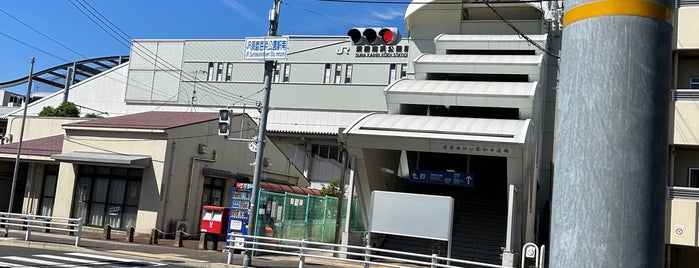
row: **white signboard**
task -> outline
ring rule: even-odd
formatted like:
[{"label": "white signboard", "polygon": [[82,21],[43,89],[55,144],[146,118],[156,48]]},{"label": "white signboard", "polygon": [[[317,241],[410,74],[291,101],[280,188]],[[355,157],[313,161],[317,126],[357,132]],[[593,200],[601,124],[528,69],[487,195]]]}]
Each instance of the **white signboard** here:
[{"label": "white signboard", "polygon": [[370,223],[370,232],[387,234],[391,234],[447,241],[451,241],[451,234],[452,228],[454,199],[447,196],[426,195],[396,192],[376,191],[372,191],[372,203]]},{"label": "white signboard", "polygon": [[282,60],[287,58],[288,43],[289,45],[288,37],[278,37],[271,36],[267,37],[250,37],[245,39],[244,60]]}]

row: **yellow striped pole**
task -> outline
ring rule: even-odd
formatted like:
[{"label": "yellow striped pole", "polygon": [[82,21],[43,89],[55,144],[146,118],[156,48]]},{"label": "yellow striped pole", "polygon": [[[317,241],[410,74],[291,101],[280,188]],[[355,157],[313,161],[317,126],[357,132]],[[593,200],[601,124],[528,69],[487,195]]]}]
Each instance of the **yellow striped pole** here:
[{"label": "yellow striped pole", "polygon": [[603,0],[595,1],[573,0],[565,2],[567,8],[564,14],[560,68],[560,84],[557,98],[554,159],[555,167],[552,192],[550,267],[613,267],[617,268],[662,267],[664,255],[665,184],[668,143],[668,125],[670,66],[671,60],[672,10],[670,0],[653,1],[639,0]]}]

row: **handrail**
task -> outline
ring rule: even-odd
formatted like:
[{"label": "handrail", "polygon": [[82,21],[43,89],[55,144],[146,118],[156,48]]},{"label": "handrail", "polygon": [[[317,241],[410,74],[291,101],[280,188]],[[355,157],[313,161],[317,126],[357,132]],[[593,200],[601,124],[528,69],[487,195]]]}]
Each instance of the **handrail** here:
[{"label": "handrail", "polygon": [[[368,268],[370,264],[379,265],[387,267],[405,267],[404,265],[400,265],[383,262],[372,261],[372,259],[379,259],[397,261],[404,263],[434,267],[451,268],[456,268],[460,266],[451,266],[450,263],[455,263],[494,268],[511,268],[513,267],[442,257],[435,254],[430,255],[374,248],[368,245],[364,247],[358,246],[347,245],[278,238],[230,233],[227,241],[228,257],[227,264],[231,264],[233,249],[246,250],[295,256],[299,256],[299,267],[303,267],[306,257],[308,257],[355,263],[361,263]],[[422,261],[381,255],[373,253],[386,253],[398,255],[422,258],[427,261]],[[240,243],[236,238],[244,238],[246,242],[259,248],[235,246],[235,242]],[[348,255],[360,257],[360,259],[352,259],[337,257],[339,255]],[[264,248],[261,247],[271,247],[299,251],[293,252]],[[298,244],[296,245],[290,245],[282,244],[282,242]],[[324,255],[320,253],[333,253],[332,256]],[[356,250],[354,253],[350,249]]]},{"label": "handrail", "polygon": [[30,237],[32,229],[38,229],[46,231],[53,230],[62,231],[66,231],[70,234],[77,232],[74,244],[77,248],[80,244],[84,222],[82,218],[70,218],[46,216],[27,214],[10,213],[6,212],[0,212],[0,228],[5,228],[5,237],[9,236],[10,226],[21,227],[25,230],[25,241],[28,241]]}]

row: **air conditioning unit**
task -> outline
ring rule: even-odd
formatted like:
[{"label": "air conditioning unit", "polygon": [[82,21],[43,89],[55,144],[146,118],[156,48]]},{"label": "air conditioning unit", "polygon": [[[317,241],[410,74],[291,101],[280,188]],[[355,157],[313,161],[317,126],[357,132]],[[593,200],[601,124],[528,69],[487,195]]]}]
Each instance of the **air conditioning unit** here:
[{"label": "air conditioning unit", "polygon": [[186,221],[178,221],[175,227],[175,232],[180,231],[182,231],[186,233],[190,231],[190,229],[191,229],[189,225],[191,225]]}]

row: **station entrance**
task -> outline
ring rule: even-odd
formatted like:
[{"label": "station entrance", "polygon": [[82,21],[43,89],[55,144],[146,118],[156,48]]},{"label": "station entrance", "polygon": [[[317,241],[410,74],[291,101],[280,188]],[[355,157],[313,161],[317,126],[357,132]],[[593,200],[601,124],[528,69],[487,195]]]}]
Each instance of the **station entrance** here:
[{"label": "station entrance", "polygon": [[[433,195],[450,196],[455,199],[454,216],[454,222],[452,234],[452,258],[462,259],[495,264],[500,264],[502,249],[505,245],[506,238],[507,202],[507,158],[503,157],[438,153],[422,152],[412,152],[408,151],[407,156],[410,169],[441,171],[449,171],[459,173],[471,173],[474,177],[473,187],[428,183],[408,182],[404,192]],[[437,253],[442,256],[446,256],[447,247],[445,242],[439,242],[431,240],[391,235],[386,235],[381,248],[425,254]]]}]

